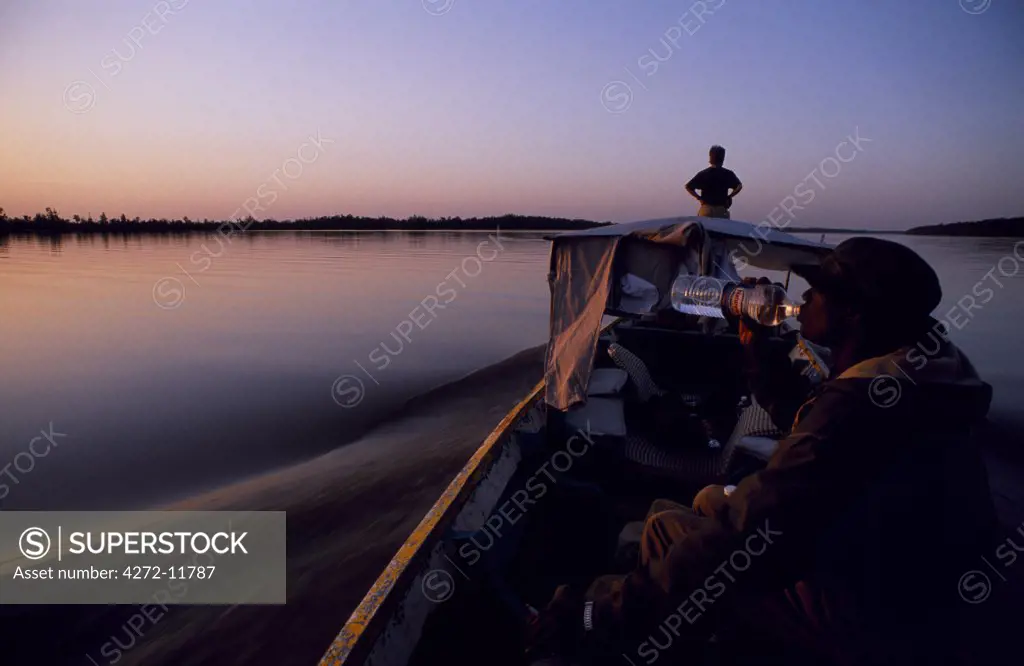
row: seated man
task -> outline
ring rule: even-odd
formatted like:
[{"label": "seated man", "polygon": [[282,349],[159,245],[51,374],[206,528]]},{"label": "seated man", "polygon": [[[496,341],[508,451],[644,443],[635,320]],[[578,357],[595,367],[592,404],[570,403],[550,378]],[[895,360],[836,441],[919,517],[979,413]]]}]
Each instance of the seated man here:
[{"label": "seated man", "polygon": [[[583,660],[650,663],[664,653],[698,664],[709,636],[717,634],[719,646],[753,644],[783,648],[789,664],[794,651],[819,663],[872,664],[952,663],[960,649],[958,615],[966,607],[956,590],[960,574],[975,567],[996,525],[983,464],[968,435],[972,425],[986,415],[992,392],[930,314],[942,298],[934,270],[911,249],[893,242],[867,237],[845,240],[820,265],[797,270],[810,284],[799,319],[804,337],[831,350],[831,378],[800,400],[792,400],[779,366],[769,366],[781,388],[774,396],[768,389],[773,377],[754,373],[753,390],[775,419],[793,419],[789,431],[765,469],[743,478],[734,488],[711,487],[698,496],[697,511],[658,501],[645,522],[638,565],[630,574],[601,577],[583,594],[563,586],[533,624],[533,654],[572,653]],[[741,338],[756,357],[759,332],[748,322]]]}]

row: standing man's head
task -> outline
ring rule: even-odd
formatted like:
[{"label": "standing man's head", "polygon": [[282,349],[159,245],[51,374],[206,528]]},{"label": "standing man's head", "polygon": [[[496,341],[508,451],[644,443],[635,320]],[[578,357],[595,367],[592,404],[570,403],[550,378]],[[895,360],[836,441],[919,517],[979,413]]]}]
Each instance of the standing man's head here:
[{"label": "standing man's head", "polygon": [[725,151],[724,147],[718,145],[714,145],[710,148],[709,155],[709,161],[711,165],[719,167],[723,166],[725,157]]}]

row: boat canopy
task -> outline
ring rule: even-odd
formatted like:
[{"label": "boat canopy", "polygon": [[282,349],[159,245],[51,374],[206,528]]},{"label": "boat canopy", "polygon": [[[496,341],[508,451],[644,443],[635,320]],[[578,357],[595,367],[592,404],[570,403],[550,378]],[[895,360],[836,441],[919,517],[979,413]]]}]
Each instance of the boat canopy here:
[{"label": "boat canopy", "polygon": [[747,265],[767,270],[785,271],[795,264],[817,264],[832,246],[784,233],[765,221],[757,225],[737,220],[701,217],[680,217],[607,225],[553,236],[549,280],[551,291],[550,331],[545,370],[545,401],[561,411],[585,400],[603,315],[643,315],[670,307],[671,282],[682,272],[739,281],[741,272]]}]

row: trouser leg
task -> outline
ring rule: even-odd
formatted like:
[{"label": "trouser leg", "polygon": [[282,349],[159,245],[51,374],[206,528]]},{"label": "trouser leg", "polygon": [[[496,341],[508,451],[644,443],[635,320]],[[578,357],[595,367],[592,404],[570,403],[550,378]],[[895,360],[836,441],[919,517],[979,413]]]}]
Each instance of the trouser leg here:
[{"label": "trouser leg", "polygon": [[640,567],[644,569],[652,581],[665,580],[665,568],[669,566],[668,556],[673,545],[684,540],[688,532],[693,531],[704,519],[687,507],[663,500],[658,500],[652,506],[647,518],[641,539],[640,558]]},{"label": "trouser leg", "polygon": [[[695,656],[703,644],[703,639],[679,630],[684,623],[669,617],[675,611],[664,603],[664,592],[659,582],[666,579],[669,553],[674,545],[680,542],[704,520],[687,507],[667,500],[658,500],[651,505],[641,536],[639,561],[632,574],[600,577],[590,588],[586,597],[604,602],[605,609],[619,616],[621,622],[612,636],[606,634],[600,616],[594,622],[596,636],[592,637],[597,651],[590,654],[613,657],[616,663],[622,663],[622,655],[626,655],[636,663],[648,663],[652,653],[663,657],[663,663],[672,663],[672,659],[681,654]],[[586,663],[605,663],[598,660]]]},{"label": "trouser leg", "polygon": [[652,504],[647,514],[646,518],[648,519],[655,514],[668,511],[685,511],[690,510],[686,506],[667,499],[657,499]]}]

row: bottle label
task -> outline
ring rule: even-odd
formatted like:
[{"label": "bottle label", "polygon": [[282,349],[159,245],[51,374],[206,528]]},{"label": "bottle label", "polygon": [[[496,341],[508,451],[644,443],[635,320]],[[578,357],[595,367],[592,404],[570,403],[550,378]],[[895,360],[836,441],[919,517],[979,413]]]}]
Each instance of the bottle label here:
[{"label": "bottle label", "polygon": [[740,317],[742,314],[741,310],[743,299],[743,287],[737,287],[732,289],[728,295],[728,299],[727,308],[729,312],[735,316]]}]

